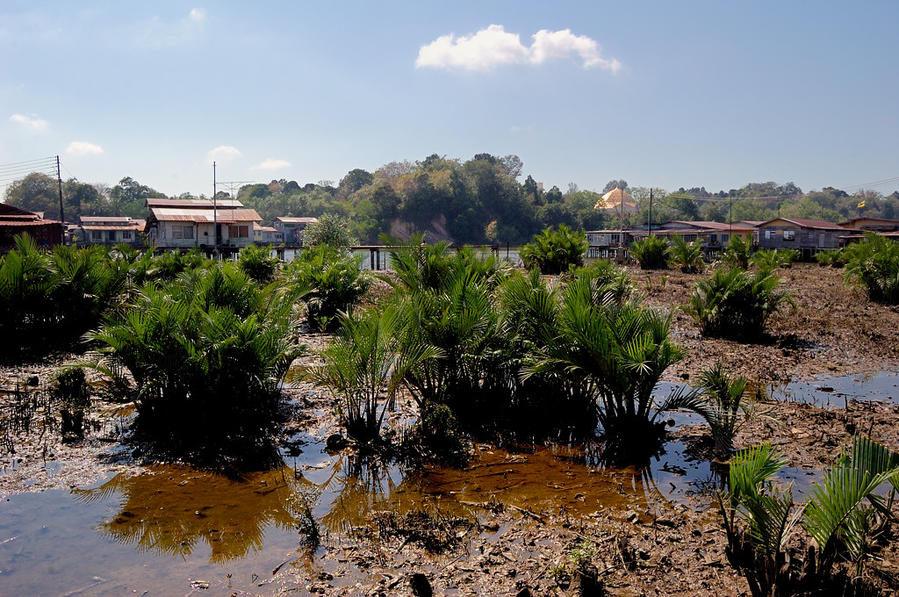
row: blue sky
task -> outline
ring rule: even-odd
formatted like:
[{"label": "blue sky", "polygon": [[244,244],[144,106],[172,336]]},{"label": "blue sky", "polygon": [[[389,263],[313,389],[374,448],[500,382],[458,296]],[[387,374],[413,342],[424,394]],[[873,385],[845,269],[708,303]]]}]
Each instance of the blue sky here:
[{"label": "blue sky", "polygon": [[[61,154],[64,177],[113,184],[125,175],[168,193],[211,193],[210,155],[217,156],[219,180],[338,180],[351,168],[375,169],[389,161],[422,159],[432,153],[467,159],[479,152],[520,155],[526,173],[549,185],[599,189],[612,177],[668,189],[702,185],[711,190],[735,188],[751,181],[793,181],[806,190],[830,185],[844,188],[899,176],[899,46],[895,38],[899,2],[756,2],[320,2],[250,3],[6,2],[0,4],[0,164]],[[892,192],[898,182],[871,189]]]}]

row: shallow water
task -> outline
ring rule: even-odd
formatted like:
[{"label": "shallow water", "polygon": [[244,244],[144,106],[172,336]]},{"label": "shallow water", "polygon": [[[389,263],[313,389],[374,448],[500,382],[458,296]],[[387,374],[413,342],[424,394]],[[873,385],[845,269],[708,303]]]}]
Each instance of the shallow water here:
[{"label": "shallow water", "polygon": [[[513,451],[483,445],[463,470],[433,466],[415,470],[324,451],[324,438],[301,434],[294,438],[303,451],[293,455],[283,454],[284,467],[235,479],[182,466],[152,466],[139,476],[117,476],[86,489],[15,495],[0,504],[0,593],[40,595],[74,594],[109,595],[233,594],[234,590],[274,595],[278,588],[269,582],[276,567],[306,579],[339,566],[308,547],[303,530],[309,512],[323,534],[339,534],[370,521],[373,512],[423,510],[473,518],[483,514],[483,504],[495,500],[520,508],[583,516],[599,510],[651,512],[662,502],[678,502],[701,508],[723,481],[707,462],[692,460],[681,442],[667,441],[662,452],[640,469],[602,467],[600,445],[526,447]],[[853,396],[895,396],[897,377],[880,375],[856,382]],[[808,384],[807,394],[817,400],[850,392],[840,377]],[[780,474],[782,481],[793,482],[799,499],[819,474],[789,467]],[[674,412],[670,417],[675,425],[701,422],[695,415]],[[658,392],[666,393],[675,386],[664,383]],[[347,574],[342,582],[353,582],[354,574]],[[814,388],[834,387],[833,393]],[[798,386],[788,386],[795,396]]]},{"label": "shallow water", "polygon": [[780,401],[802,402],[824,408],[845,408],[853,401],[878,401],[899,405],[899,373],[887,371],[878,372],[843,376],[819,376],[813,381],[794,381],[784,385],[770,387],[768,391],[770,398]]}]

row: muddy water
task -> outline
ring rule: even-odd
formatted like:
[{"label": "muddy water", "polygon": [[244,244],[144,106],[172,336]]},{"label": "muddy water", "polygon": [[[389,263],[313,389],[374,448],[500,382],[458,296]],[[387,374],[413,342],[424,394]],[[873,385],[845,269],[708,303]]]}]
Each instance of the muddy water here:
[{"label": "muddy water", "polygon": [[[691,460],[680,442],[668,441],[663,452],[640,468],[610,468],[602,466],[600,446],[520,447],[514,451],[480,445],[472,461],[463,469],[435,467],[407,470],[396,464],[373,463],[346,453],[329,455],[324,449],[324,438],[302,434],[293,439],[302,452],[283,455],[284,467],[235,479],[179,466],[155,466],[136,476],[117,476],[89,488],[12,496],[0,505],[0,594],[170,595],[175,594],[276,594],[279,588],[272,581],[276,568],[308,579],[339,566],[308,545],[310,516],[324,537],[348,536],[347,530],[370,521],[373,512],[423,510],[473,518],[483,514],[484,504],[494,500],[534,512],[549,511],[580,516],[603,510],[626,516],[625,511],[652,512],[659,503],[670,500],[699,508],[722,482],[707,462]],[[802,493],[814,477],[813,472],[787,468],[781,477]],[[700,422],[694,415],[676,413],[672,418],[676,424]],[[343,579],[351,584],[357,576],[348,573]]]}]

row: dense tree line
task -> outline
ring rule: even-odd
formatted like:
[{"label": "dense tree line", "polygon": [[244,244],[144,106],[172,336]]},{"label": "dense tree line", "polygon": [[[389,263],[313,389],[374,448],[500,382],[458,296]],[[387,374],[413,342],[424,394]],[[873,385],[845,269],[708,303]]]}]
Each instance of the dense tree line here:
[{"label": "dense tree line", "polygon": [[[575,231],[647,224],[650,218],[650,194],[652,190],[652,222],[657,224],[672,219],[721,221],[766,220],[777,216],[820,219],[838,222],[857,216],[899,218],[899,192],[884,196],[875,191],[860,191],[853,194],[831,187],[805,193],[793,183],[750,183],[741,188],[713,193],[702,187],[680,188],[675,191],[638,186],[631,188],[625,180],[612,179],[602,189],[626,188],[638,207],[621,222],[618,214],[593,209],[602,193],[582,189],[570,182],[564,192],[556,186],[549,188],[523,172],[523,163],[515,154],[502,157],[482,152],[465,161],[433,154],[418,162],[390,162],[374,172],[353,168],[338,182],[324,180],[303,185],[287,179],[242,186],[236,195],[244,204],[257,210],[267,224],[279,216],[319,216],[328,213],[347,219],[351,235],[362,242],[376,242],[381,234],[406,237],[414,230],[429,230],[431,240],[447,239],[460,243],[522,243],[544,228],[564,224]],[[81,215],[112,215],[146,217],[145,198],[165,195],[127,176],[114,186],[90,185],[71,178],[64,183],[65,216],[71,222]],[[11,204],[58,218],[58,192],[54,178],[35,172],[7,188],[6,200]],[[193,197],[185,192],[180,198]]]},{"label": "dense tree line", "polygon": [[[138,182],[130,177],[124,177],[118,184],[111,188],[104,184],[90,184],[81,182],[74,178],[70,178],[63,183],[63,204],[66,221],[77,222],[80,216],[130,216],[136,218],[144,218],[147,214],[145,200],[150,197],[164,197],[164,194]],[[35,212],[43,212],[48,219],[59,219],[59,195],[57,179],[45,174],[33,173],[20,180],[15,182],[7,188],[5,202]]]}]

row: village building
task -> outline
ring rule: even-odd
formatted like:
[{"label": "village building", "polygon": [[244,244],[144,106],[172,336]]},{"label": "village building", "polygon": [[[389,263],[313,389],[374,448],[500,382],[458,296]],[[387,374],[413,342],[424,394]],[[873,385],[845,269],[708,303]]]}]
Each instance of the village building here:
[{"label": "village building", "polygon": [[238,249],[253,243],[255,238],[255,227],[263,220],[255,210],[246,208],[238,200],[217,200],[214,204],[212,200],[191,199],[187,200],[154,198],[147,200],[147,206],[150,212],[145,229],[149,245],[156,248],[205,248]]},{"label": "village building", "polygon": [[899,220],[892,219],[865,217],[858,217],[840,224],[841,227],[856,230],[879,232],[894,232],[899,231]]},{"label": "village building", "polygon": [[615,259],[620,253],[626,257],[626,250],[634,241],[633,231],[629,230],[617,230],[605,229],[585,232],[588,244],[587,257],[593,259]]},{"label": "village building", "polygon": [[32,212],[0,202],[0,251],[7,251],[15,247],[15,237],[20,234],[26,233],[33,238],[39,247],[49,248],[55,245],[63,243],[65,228],[63,223],[55,220],[45,219],[43,213],[37,212]]},{"label": "village building", "polygon": [[848,229],[832,222],[820,220],[792,218],[775,218],[758,225],[759,237],[758,244],[760,249],[793,249],[799,251],[801,259],[808,259],[818,252],[835,249],[844,244],[845,239],[840,238],[846,235]]},{"label": "village building", "polygon": [[638,206],[633,200],[631,195],[626,191],[616,187],[603,195],[594,205],[594,209],[612,213],[623,219],[626,214],[634,213],[638,211]]},{"label": "village building", "polygon": [[274,227],[281,233],[284,244],[290,247],[299,247],[303,245],[303,230],[310,224],[318,221],[317,217],[301,217],[284,216],[275,218]]},{"label": "village building", "polygon": [[98,216],[80,216],[81,225],[73,229],[73,240],[78,244],[83,246],[96,244],[101,245],[112,246],[123,243],[138,247],[144,246],[144,230],[146,221],[142,219],[135,219],[125,216],[120,217]]},{"label": "village building", "polygon": [[279,244],[283,243],[283,235],[276,228],[267,226],[256,226],[254,229],[254,243],[264,245],[273,244]]},{"label": "village building", "polygon": [[[740,237],[745,241],[751,243],[756,229],[751,226],[710,221],[669,221],[652,227],[652,235],[670,238],[674,236],[680,236],[687,242],[699,242],[706,254],[717,252],[725,248],[732,237]],[[635,233],[635,241],[649,236],[649,228],[645,226]]]}]

